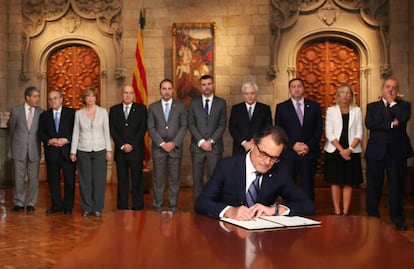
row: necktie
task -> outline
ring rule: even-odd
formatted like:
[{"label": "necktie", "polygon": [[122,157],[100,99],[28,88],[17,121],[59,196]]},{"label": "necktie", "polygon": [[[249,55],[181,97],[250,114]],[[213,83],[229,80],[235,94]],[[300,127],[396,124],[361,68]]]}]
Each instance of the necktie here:
[{"label": "necktie", "polygon": [[248,207],[249,207],[253,206],[256,202],[257,196],[259,192],[259,182],[261,175],[260,173],[256,172],[256,176],[255,180],[251,183],[246,194],[246,200]]},{"label": "necktie", "polygon": [[387,114],[389,114],[390,104],[387,102],[385,102],[385,109]]},{"label": "necktie", "polygon": [[298,102],[296,104],[296,112],[297,114],[301,125],[303,125],[303,114],[301,108],[301,104],[302,103]]},{"label": "necktie", "polygon": [[167,123],[168,119],[170,110],[170,105],[169,103],[165,103],[165,107],[164,114],[165,120]]},{"label": "necktie", "polygon": [[33,118],[33,108],[31,107],[30,106],[27,120],[27,125],[29,130],[30,129],[32,124]]},{"label": "necktie", "polygon": [[56,110],[54,119],[55,125],[55,129],[57,134],[59,131],[59,127],[60,121],[59,112],[57,111]]},{"label": "necktie", "polygon": [[205,108],[204,106],[205,111],[205,115],[206,119],[208,119],[209,111],[209,99],[206,99],[205,102]]},{"label": "necktie", "polygon": [[129,106],[125,106],[124,113],[125,121],[128,117],[129,111]]},{"label": "necktie", "polygon": [[252,114],[252,106],[249,106],[248,111],[249,116],[249,120],[251,120],[253,112]]}]

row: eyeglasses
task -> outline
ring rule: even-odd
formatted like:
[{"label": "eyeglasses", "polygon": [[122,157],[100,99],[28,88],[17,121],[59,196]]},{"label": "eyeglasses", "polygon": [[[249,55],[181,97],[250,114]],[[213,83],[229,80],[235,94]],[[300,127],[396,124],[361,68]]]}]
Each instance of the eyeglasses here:
[{"label": "eyeglasses", "polygon": [[265,152],[261,150],[258,144],[256,144],[257,150],[258,148],[259,156],[262,159],[268,158],[272,163],[276,163],[280,162],[280,157],[278,156],[272,156]]},{"label": "eyeglasses", "polygon": [[47,99],[50,101],[61,99],[59,98],[61,97],[55,97],[57,96],[49,98]]}]

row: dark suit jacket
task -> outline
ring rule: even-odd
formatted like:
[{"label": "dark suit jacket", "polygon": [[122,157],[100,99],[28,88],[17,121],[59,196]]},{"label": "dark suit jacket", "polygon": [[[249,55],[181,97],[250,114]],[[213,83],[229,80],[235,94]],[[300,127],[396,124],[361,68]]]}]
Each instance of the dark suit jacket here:
[{"label": "dark suit jacket", "polygon": [[40,139],[38,134],[38,130],[40,114],[44,111],[38,107],[35,108],[32,123],[30,130],[28,129],[24,105],[24,103],[12,108],[8,124],[10,136],[10,150],[9,154],[12,159],[18,161],[22,161],[28,159],[33,162],[36,161],[40,161]]},{"label": "dark suit jacket", "polygon": [[[413,156],[413,150],[408,136],[406,130],[407,123],[411,114],[411,104],[405,101],[398,100],[396,105],[392,106],[387,114],[384,103],[381,101],[374,102],[367,105],[367,112],[365,122],[367,128],[370,131],[369,138],[366,150],[366,158],[377,160],[381,160],[385,158],[385,154],[391,154],[392,158],[397,159],[404,159]],[[391,123],[395,117],[399,122],[399,126],[391,128]]]},{"label": "dark suit jacket", "polygon": [[225,130],[227,122],[226,101],[220,97],[214,96],[208,120],[205,119],[205,111],[203,107],[202,101],[202,97],[193,98],[191,101],[190,106],[188,117],[188,126],[192,136],[190,148],[191,152],[195,152],[202,153],[203,151],[198,147],[197,143],[202,139],[212,139],[215,141],[215,145],[213,147],[213,152],[221,154],[224,150],[223,143],[223,134]]},{"label": "dark suit jacket", "polygon": [[[57,134],[55,127],[53,109],[49,109],[40,115],[39,126],[39,135],[44,147],[44,151],[46,162],[55,162],[58,158],[62,158],[65,160],[69,160],[69,157],[71,144],[73,128],[74,124],[75,110],[71,108],[62,107],[60,116],[59,131]],[[53,138],[65,138],[70,142],[62,147],[56,147],[48,145],[48,141]]]},{"label": "dark suit jacket", "polygon": [[272,124],[271,110],[269,106],[262,103],[257,102],[251,119],[249,117],[245,102],[243,102],[233,106],[231,112],[229,123],[229,129],[230,133],[233,138],[233,155],[245,153],[244,149],[241,145],[241,142],[245,140],[248,141],[252,138],[254,133],[258,130],[263,128],[268,125]]},{"label": "dark suit jacket", "polygon": [[[121,155],[125,158],[133,160],[145,160],[145,152],[144,137],[146,132],[147,112],[145,105],[133,103],[127,119],[125,120],[123,108],[123,104],[121,103],[111,107],[109,115],[110,131],[115,144],[115,161]],[[121,146],[127,143],[133,146],[134,150],[127,154],[122,151]]]},{"label": "dark suit jacket", "polygon": [[318,103],[304,98],[304,115],[303,126],[301,126],[291,99],[289,99],[276,105],[275,125],[282,127],[286,132],[289,138],[287,146],[288,150],[292,153],[295,142],[303,142],[309,146],[309,152],[305,157],[312,158],[317,158],[320,154],[320,141],[322,133],[322,120],[321,109]]},{"label": "dark suit jacket", "polygon": [[[238,155],[233,157],[221,159],[217,164],[213,175],[198,198],[195,203],[195,208],[196,212],[207,215],[211,217],[218,218],[221,211],[228,205],[236,207],[246,204],[246,155]],[[263,175],[262,182],[256,202],[268,206],[272,205],[280,195],[284,199],[283,203],[289,207],[291,211],[290,215],[309,215],[314,213],[314,204],[301,189],[298,188],[291,179],[292,178],[282,161],[274,166],[269,172]]]},{"label": "dark suit jacket", "polygon": [[173,99],[167,123],[165,120],[164,115],[164,109],[161,100],[152,103],[149,108],[148,119],[147,124],[149,133],[152,140],[152,150],[153,154],[166,154],[166,152],[161,149],[159,145],[163,142],[175,142],[176,148],[167,155],[173,158],[181,158],[183,153],[183,142],[187,128],[187,112],[184,104]]}]

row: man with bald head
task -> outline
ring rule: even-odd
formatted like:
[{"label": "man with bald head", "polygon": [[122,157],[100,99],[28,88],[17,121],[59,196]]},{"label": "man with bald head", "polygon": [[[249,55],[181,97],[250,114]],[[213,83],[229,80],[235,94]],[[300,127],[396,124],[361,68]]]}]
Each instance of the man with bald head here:
[{"label": "man with bald head", "polygon": [[[61,92],[53,90],[48,95],[49,109],[41,114],[39,122],[39,134],[40,138],[43,143],[47,172],[47,177],[51,198],[51,207],[46,212],[46,214],[54,214],[62,211],[66,214],[71,214],[74,202],[75,163],[69,159],[71,141],[74,123],[75,109],[64,107],[62,106],[63,98]],[[60,176],[62,170],[64,181],[64,191],[63,200],[61,195]]]},{"label": "man with bald head", "polygon": [[399,88],[399,84],[397,80],[393,78],[388,78],[383,82],[382,89],[382,96],[381,100],[367,104],[367,110],[365,124],[369,132],[369,137],[366,149],[366,176],[367,180],[366,203],[366,209],[368,216],[380,217],[380,212],[379,208],[384,179],[384,170],[386,172],[389,189],[389,200],[390,216],[397,230],[406,231],[407,227],[405,220],[403,204],[403,196],[404,184],[406,179],[407,159],[413,156],[413,150],[406,130],[407,124],[411,114],[411,104],[403,100],[398,96]]},{"label": "man with bald head", "polygon": [[[145,157],[145,152],[144,137],[146,132],[147,110],[145,106],[134,102],[135,94],[133,87],[129,85],[126,85],[121,88],[121,96],[122,102],[111,107],[109,115],[110,131],[115,144],[115,158],[118,176],[117,207],[120,211],[129,209],[136,210],[142,210],[144,206],[143,195],[144,197],[143,182],[143,161]],[[132,205],[130,208],[128,202],[130,191],[132,195]]]}]

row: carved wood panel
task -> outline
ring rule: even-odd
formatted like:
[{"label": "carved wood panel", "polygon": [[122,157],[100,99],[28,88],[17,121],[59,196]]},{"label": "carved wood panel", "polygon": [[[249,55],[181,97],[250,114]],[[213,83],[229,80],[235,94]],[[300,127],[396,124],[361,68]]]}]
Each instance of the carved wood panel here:
[{"label": "carved wood panel", "polygon": [[82,108],[83,106],[81,95],[82,90],[86,87],[94,87],[100,94],[100,60],[95,51],[91,48],[86,46],[77,45],[75,46],[70,46],[57,50],[49,57],[47,65],[47,91],[56,90],[61,92],[63,96],[63,105],[69,107],[76,109]]},{"label": "carved wood panel", "polygon": [[[350,84],[356,95],[356,104],[360,106],[360,62],[359,55],[355,47],[342,41],[334,40],[318,40],[307,43],[298,52],[296,64],[297,68],[296,71],[297,77],[303,78],[305,85],[305,97],[320,103],[322,110],[323,120],[325,123],[325,116],[327,107],[335,104],[335,96],[337,88],[344,83]],[[323,155],[318,161],[317,172],[320,176],[323,172]],[[323,134],[320,145],[322,153],[325,138]]]}]

